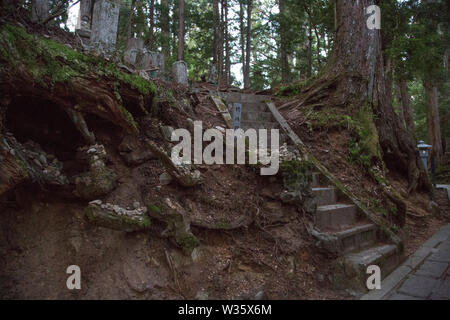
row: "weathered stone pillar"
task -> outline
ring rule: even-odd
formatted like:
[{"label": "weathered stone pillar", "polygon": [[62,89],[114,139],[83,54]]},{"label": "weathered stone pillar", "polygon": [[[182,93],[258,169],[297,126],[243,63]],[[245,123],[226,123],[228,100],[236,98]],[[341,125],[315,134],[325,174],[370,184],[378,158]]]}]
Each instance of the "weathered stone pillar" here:
[{"label": "weathered stone pillar", "polygon": [[124,61],[129,64],[133,66],[135,66],[137,62],[137,58],[140,52],[142,52],[142,51],[144,47],[144,43],[143,39],[139,38],[130,38],[127,43],[127,49],[124,54]]},{"label": "weathered stone pillar", "polygon": [[188,85],[188,81],[187,66],[186,62],[182,61],[177,61],[173,64],[172,69],[172,73],[173,81],[178,84]]},{"label": "weathered stone pillar", "polygon": [[89,30],[91,29],[92,15],[92,8],[93,0],[81,0],[80,3],[79,13],[77,22],[77,26],[76,29],[82,29]]},{"label": "weathered stone pillar", "polygon": [[216,84],[217,82],[217,68],[215,64],[214,64],[210,66],[208,81],[210,83]]},{"label": "weathered stone pillar", "polygon": [[144,48],[144,40],[140,38],[129,38],[127,42],[127,49],[134,49],[143,50]]},{"label": "weathered stone pillar", "polygon": [[76,33],[79,35],[82,40],[84,44],[88,44],[90,40],[91,34],[92,9],[93,0],[81,0],[80,4],[80,8],[78,18],[76,30]]},{"label": "weathered stone pillar", "polygon": [[157,72],[157,74],[163,74],[165,71],[165,57],[163,53],[156,53],[155,60],[156,65],[159,69]]},{"label": "weathered stone pillar", "polygon": [[94,6],[92,24],[91,43],[99,49],[109,52],[115,49],[118,27],[119,15],[120,7],[117,0],[96,0]]},{"label": "weathered stone pillar", "polygon": [[49,16],[49,0],[33,0],[32,3],[32,22],[37,23],[43,23]]}]

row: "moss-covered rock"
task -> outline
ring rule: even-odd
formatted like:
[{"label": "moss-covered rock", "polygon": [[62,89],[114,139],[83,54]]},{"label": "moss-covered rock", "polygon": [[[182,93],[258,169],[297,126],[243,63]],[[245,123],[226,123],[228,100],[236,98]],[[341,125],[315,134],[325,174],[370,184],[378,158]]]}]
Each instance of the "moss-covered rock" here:
[{"label": "moss-covered rock", "polygon": [[163,235],[174,239],[176,243],[180,246],[187,255],[191,254],[194,248],[198,247],[200,243],[198,239],[193,235],[190,229],[190,220],[187,213],[180,204],[166,197],[161,203],[155,204],[151,204],[147,206],[150,217],[154,218],[167,224],[167,228],[163,233]]},{"label": "moss-covered rock", "polygon": [[85,213],[89,221],[103,227],[115,230],[129,232],[141,231],[149,229],[151,224],[148,216],[146,215],[147,209],[146,207],[136,208],[132,210],[125,209],[117,205],[107,203],[103,203],[99,200],[89,202],[89,206],[85,209]]},{"label": "moss-covered rock", "polygon": [[314,196],[312,192],[313,170],[313,166],[311,162],[305,160],[294,159],[287,161],[283,161],[280,166],[281,171],[283,178],[284,187],[286,190],[279,196],[284,203],[297,205],[305,210],[305,212],[314,213],[316,209],[316,206],[314,200]]},{"label": "moss-covered rock", "polygon": [[84,199],[89,200],[101,198],[111,192],[116,186],[118,177],[111,169],[107,168],[104,162],[106,155],[105,148],[101,145],[95,145],[88,148],[86,152],[89,158],[89,162],[90,168],[88,172],[78,176],[75,179],[76,190],[79,196]]}]

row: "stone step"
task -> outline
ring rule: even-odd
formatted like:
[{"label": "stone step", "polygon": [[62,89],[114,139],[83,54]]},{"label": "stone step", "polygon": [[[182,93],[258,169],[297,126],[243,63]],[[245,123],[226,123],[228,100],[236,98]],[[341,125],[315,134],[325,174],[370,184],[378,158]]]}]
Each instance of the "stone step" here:
[{"label": "stone step", "polygon": [[317,246],[325,249],[329,252],[336,255],[341,256],[348,253],[367,248],[375,244],[377,240],[377,229],[376,225],[369,223],[357,225],[343,231],[335,232],[323,232],[314,228],[312,232],[313,236],[318,240]]},{"label": "stone step", "polygon": [[255,121],[272,122],[274,119],[271,112],[259,112],[247,111],[243,111],[242,114],[242,121]]},{"label": "stone step", "polygon": [[336,239],[337,251],[341,254],[349,253],[350,252],[363,249],[374,245],[377,240],[377,236],[376,233],[377,229],[376,225],[372,224],[365,224],[363,225],[357,226],[347,229],[343,231],[332,233],[332,234]]},{"label": "stone step", "polygon": [[313,178],[312,183],[312,188],[317,188],[321,186],[320,178],[321,174],[319,173],[313,173],[312,178]]},{"label": "stone step", "polygon": [[270,96],[246,94],[236,93],[230,92],[232,93],[222,93],[222,92],[218,94],[228,102],[237,102],[245,104],[246,103],[262,103],[262,102],[270,100]]},{"label": "stone step", "polygon": [[[272,122],[254,121],[241,121],[241,128],[245,130],[252,128],[253,129],[266,129],[270,130],[271,129],[279,129],[279,124],[276,122]],[[268,131],[268,135],[270,135],[269,133]]]},{"label": "stone step", "polygon": [[339,230],[346,226],[356,223],[357,209],[355,205],[343,204],[331,204],[333,205],[318,206],[315,216],[315,226],[322,230],[330,229],[331,230]]},{"label": "stone step", "polygon": [[383,279],[393,271],[400,262],[401,259],[399,251],[396,245],[384,244],[380,244],[358,252],[348,254],[340,258],[336,261],[335,268],[336,283],[338,287],[350,287],[357,290],[367,291],[366,283],[368,275],[367,272],[367,267],[373,265],[380,267],[381,271],[381,278]]},{"label": "stone step", "polygon": [[337,193],[335,188],[331,187],[314,187],[312,190],[313,194],[315,198],[314,200],[318,207],[319,206],[324,206],[334,204],[336,204],[337,200]]},{"label": "stone step", "polygon": [[256,103],[245,103],[244,105],[243,103],[242,111],[245,112],[270,112],[266,104]]}]

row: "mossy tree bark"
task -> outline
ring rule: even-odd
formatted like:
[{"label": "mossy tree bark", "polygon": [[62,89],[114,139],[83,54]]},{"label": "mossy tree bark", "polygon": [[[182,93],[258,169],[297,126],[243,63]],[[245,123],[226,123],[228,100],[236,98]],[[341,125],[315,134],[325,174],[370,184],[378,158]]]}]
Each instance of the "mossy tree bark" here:
[{"label": "mossy tree bark", "polygon": [[[333,52],[326,67],[312,83],[302,88],[302,102],[300,106],[319,102],[334,108],[345,108],[352,114],[369,111],[369,115],[376,127],[375,134],[379,136],[376,148],[380,150],[373,153],[370,160],[374,166],[368,170],[375,179],[379,180],[376,167],[384,167],[384,163],[390,169],[405,175],[409,183],[408,194],[420,187],[431,191],[431,185],[428,177],[420,162],[413,137],[402,124],[393,107],[391,97],[386,91],[387,86],[384,67],[382,38],[380,30],[368,28],[368,21],[372,21],[373,17],[372,13],[366,14],[367,7],[378,4],[376,0],[368,0],[352,1],[342,0],[336,2],[336,31]],[[401,196],[383,184],[383,188],[386,197],[396,205],[398,210],[398,221],[400,225],[405,222],[406,206]]]},{"label": "mossy tree bark", "polygon": [[409,94],[406,80],[399,80],[398,83],[399,88],[400,92],[401,101],[402,109],[404,117],[407,130],[414,136],[415,136],[415,126],[412,107],[411,106],[411,99]]},{"label": "mossy tree bark", "polygon": [[439,166],[442,161],[443,157],[443,153],[441,133],[440,126],[439,107],[438,100],[438,90],[435,84],[431,81],[427,80],[428,81],[424,81],[424,87],[426,92],[427,112],[427,132],[429,140],[429,143],[433,146],[432,151],[432,156],[434,157],[436,166]]},{"label": "mossy tree bark", "polygon": [[[431,191],[429,180],[420,163],[413,136],[403,127],[393,108],[390,96],[386,91],[386,82],[380,30],[367,28],[367,20],[373,18],[365,12],[368,6],[377,4],[376,0],[363,0],[359,1],[336,1],[336,12],[337,28],[333,53],[323,77],[327,78],[331,76],[340,80],[335,82],[336,87],[335,96],[341,104],[349,108],[359,108],[368,103],[372,109],[379,138],[380,145],[384,160],[388,167],[406,174],[409,181],[409,193],[421,186]],[[319,83],[323,82],[320,78]]]}]

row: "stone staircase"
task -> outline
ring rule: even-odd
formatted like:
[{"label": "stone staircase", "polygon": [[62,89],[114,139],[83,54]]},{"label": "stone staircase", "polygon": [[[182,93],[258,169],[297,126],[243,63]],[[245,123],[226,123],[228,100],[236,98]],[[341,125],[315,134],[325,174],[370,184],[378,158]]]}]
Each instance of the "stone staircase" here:
[{"label": "stone staircase", "polygon": [[355,204],[351,204],[345,196],[341,195],[336,187],[329,185],[320,173],[314,173],[313,178],[313,192],[317,206],[312,233],[318,241],[317,245],[338,256],[335,265],[335,284],[341,288],[350,288],[362,292],[366,292],[367,266],[376,265],[380,267],[383,279],[398,266],[401,261],[401,254],[397,245],[391,244],[384,238],[377,225],[371,222],[368,218],[361,214]]},{"label": "stone staircase", "polygon": [[[401,243],[392,241],[392,236],[369,219],[367,212],[354,198],[350,197],[348,191],[343,191],[337,188],[337,180],[330,179],[331,174],[324,175],[325,168],[320,165],[316,165],[318,172],[313,174],[313,180],[312,189],[317,207],[314,217],[314,224],[311,228],[311,233],[317,240],[317,246],[326,250],[337,257],[335,264],[334,280],[337,287],[343,289],[352,289],[362,293],[367,291],[366,282],[368,277],[367,266],[376,265],[380,267],[383,279],[401,263]],[[219,93],[220,97],[225,100],[230,114],[234,103],[242,103],[241,128],[245,130],[250,128],[257,129],[280,129],[280,145],[287,141],[291,144],[299,146],[303,144],[296,134],[292,131],[285,120],[270,101],[268,96],[249,95],[237,93]]]},{"label": "stone staircase", "polygon": [[[226,101],[226,105],[233,119],[233,107],[234,103],[240,103],[242,106],[240,128],[244,130],[253,129],[257,130],[260,129],[280,129],[280,145],[284,143],[287,139],[287,137],[281,129],[280,125],[276,120],[270,111],[265,101],[271,100],[269,96],[234,93],[219,93],[219,96]],[[268,144],[270,147],[271,140],[270,133],[268,133]]]}]

